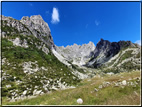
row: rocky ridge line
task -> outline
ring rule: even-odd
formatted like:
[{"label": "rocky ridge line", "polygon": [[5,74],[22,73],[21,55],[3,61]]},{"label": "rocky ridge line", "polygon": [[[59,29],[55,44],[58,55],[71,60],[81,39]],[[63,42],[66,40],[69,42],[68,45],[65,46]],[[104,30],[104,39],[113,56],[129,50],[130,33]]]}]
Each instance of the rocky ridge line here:
[{"label": "rocky ridge line", "polygon": [[93,42],[91,42],[91,41],[87,44],[80,45],[74,44],[70,46],[69,45],[65,47],[61,46],[61,47],[56,46],[56,51],[64,57],[65,59],[73,64],[80,66],[84,65],[87,61],[90,61],[88,60],[92,57],[92,53],[95,49],[95,46]]},{"label": "rocky ridge line", "polygon": [[105,40],[101,39],[97,44],[97,45],[94,52],[93,53],[94,55],[92,59],[91,57],[91,59],[86,65],[86,66],[91,67],[96,67],[94,68],[98,67],[107,62],[116,55],[123,49],[130,47],[135,48],[140,48],[140,46],[131,42],[132,41],[124,41],[114,42],[110,42],[107,40]]}]

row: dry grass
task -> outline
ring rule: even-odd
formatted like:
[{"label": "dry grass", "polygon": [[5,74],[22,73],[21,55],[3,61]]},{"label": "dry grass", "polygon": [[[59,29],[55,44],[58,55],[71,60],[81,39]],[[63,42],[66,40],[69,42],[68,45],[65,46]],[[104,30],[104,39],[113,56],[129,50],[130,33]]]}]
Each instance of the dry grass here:
[{"label": "dry grass", "polygon": [[[76,101],[78,98],[82,98],[83,100],[83,105],[139,105],[140,103],[140,85],[139,83],[136,87],[128,86],[123,87],[125,88],[118,87],[114,87],[110,85],[109,87],[106,87],[102,89],[97,92],[94,91],[94,88],[98,88],[98,86],[102,84],[105,81],[114,82],[112,81],[125,80],[129,81],[127,80],[130,78],[140,77],[140,72],[139,71],[128,73],[122,73],[118,75],[108,76],[107,75],[102,78],[103,77],[95,77],[91,79],[86,79],[81,82],[78,86],[77,88],[71,89],[61,90],[55,91],[50,94],[45,94],[41,96],[37,96],[36,98],[28,99],[21,101],[14,102],[10,103],[3,101],[3,104],[18,105],[78,105]],[[134,92],[134,91],[138,93],[136,95]],[[121,78],[122,77],[124,78]]]},{"label": "dry grass", "polygon": [[117,99],[108,100],[106,104],[107,105],[140,105],[140,101],[141,103],[140,98],[141,97],[140,94],[136,95],[133,91],[130,95],[127,95],[123,97],[116,100]]}]

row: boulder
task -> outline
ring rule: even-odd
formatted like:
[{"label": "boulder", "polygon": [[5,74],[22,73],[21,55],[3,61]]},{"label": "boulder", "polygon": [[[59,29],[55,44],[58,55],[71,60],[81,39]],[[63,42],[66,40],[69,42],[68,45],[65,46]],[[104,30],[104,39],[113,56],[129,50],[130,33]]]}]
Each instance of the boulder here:
[{"label": "boulder", "polygon": [[82,104],[83,102],[84,101],[80,98],[78,98],[77,101],[78,104]]},{"label": "boulder", "polygon": [[98,92],[98,89],[96,88],[93,90],[96,92]]},{"label": "boulder", "polygon": [[117,83],[116,82],[114,86],[117,87],[120,85]]},{"label": "boulder", "polygon": [[33,95],[37,95],[41,94],[42,90],[37,91],[37,89],[36,89],[33,91]]},{"label": "boulder", "polygon": [[102,85],[99,85],[101,86],[97,87],[101,89],[102,87]]},{"label": "boulder", "polygon": [[127,81],[125,80],[123,80],[122,83],[122,85],[127,85]]},{"label": "boulder", "polygon": [[113,72],[110,72],[106,74],[112,76],[114,73]]},{"label": "boulder", "polygon": [[11,85],[6,85],[7,88],[11,87]]},{"label": "boulder", "polygon": [[23,95],[26,95],[27,91],[26,89],[23,93]]}]

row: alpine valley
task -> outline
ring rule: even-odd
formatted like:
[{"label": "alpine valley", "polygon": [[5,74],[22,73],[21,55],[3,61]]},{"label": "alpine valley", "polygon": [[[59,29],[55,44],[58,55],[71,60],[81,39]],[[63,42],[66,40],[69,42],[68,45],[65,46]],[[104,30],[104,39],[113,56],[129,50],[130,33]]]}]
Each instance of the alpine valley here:
[{"label": "alpine valley", "polygon": [[89,105],[120,104],[140,104],[140,72],[141,58],[140,56],[141,46],[130,41],[110,42],[101,38],[100,39],[96,46],[90,40],[88,44],[78,45],[74,43],[74,44],[70,46],[56,46],[54,43],[49,26],[42,18],[40,15],[34,15],[30,17],[24,16],[21,20],[17,20],[11,17],[6,17],[2,15],[1,18],[1,57],[2,61],[1,65],[2,95],[2,104],[6,105],[8,104],[13,105],[41,105],[39,104],[46,105],[75,105],[79,104],[75,101],[79,98],[83,99],[83,104]]}]

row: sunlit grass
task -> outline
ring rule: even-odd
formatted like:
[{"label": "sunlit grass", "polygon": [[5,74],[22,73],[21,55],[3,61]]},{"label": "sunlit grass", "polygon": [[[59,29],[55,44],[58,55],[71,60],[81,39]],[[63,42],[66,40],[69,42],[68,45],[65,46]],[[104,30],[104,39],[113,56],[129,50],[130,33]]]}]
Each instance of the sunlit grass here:
[{"label": "sunlit grass", "polygon": [[[102,78],[103,77],[97,77],[97,76],[93,78],[89,81],[87,81],[91,79],[88,79],[83,80],[77,88],[71,89],[61,90],[55,91],[49,94],[45,94],[41,96],[37,96],[36,98],[28,99],[22,101],[12,102],[10,103],[5,101],[5,99],[3,99],[3,104],[16,105],[78,105],[76,101],[78,98],[82,98],[83,100],[83,105],[139,105],[140,103],[140,85],[139,83],[136,87],[128,86],[123,87],[125,88],[110,86],[103,88],[97,92],[94,91],[94,88],[98,88],[99,85],[103,83],[103,81],[108,81],[110,82],[120,80],[127,80],[130,78],[140,77],[140,72],[138,71],[135,72],[127,73],[122,73],[118,75],[108,76],[107,75]],[[137,94],[134,93],[136,92]]]}]

